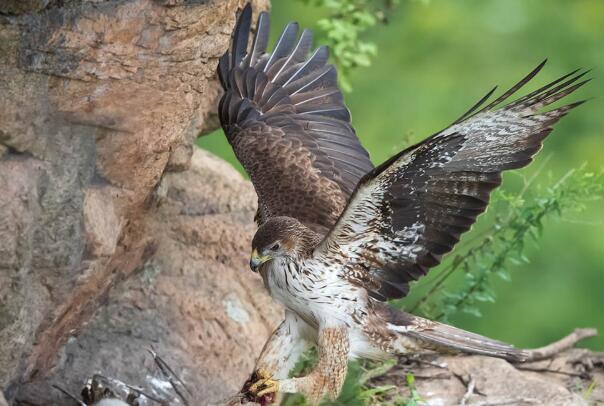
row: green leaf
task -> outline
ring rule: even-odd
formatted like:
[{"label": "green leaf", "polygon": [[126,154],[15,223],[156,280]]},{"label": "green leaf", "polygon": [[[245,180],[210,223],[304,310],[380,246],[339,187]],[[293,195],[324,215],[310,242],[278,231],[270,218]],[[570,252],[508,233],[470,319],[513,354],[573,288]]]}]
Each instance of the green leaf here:
[{"label": "green leaf", "polygon": [[406,377],[406,381],[408,386],[413,386],[415,381],[414,375],[411,373],[407,373]]},{"label": "green leaf", "polygon": [[495,300],[494,296],[487,292],[477,292],[475,295],[475,299],[480,302],[490,302],[494,303],[496,301]]},{"label": "green leaf", "polygon": [[478,308],[474,307],[467,306],[463,308],[463,312],[474,316],[478,318],[482,317],[482,314]]}]

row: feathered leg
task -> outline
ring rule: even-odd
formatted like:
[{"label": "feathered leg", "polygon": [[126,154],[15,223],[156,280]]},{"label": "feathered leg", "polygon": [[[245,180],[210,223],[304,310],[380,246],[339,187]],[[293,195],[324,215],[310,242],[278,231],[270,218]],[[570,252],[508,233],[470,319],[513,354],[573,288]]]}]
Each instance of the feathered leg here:
[{"label": "feathered leg", "polygon": [[[326,395],[333,399],[339,395],[346,376],[349,351],[349,342],[347,330],[343,327],[330,327],[328,328],[323,328],[319,331],[318,346],[318,352],[319,358],[316,366],[311,373],[304,377],[287,379],[277,381],[274,387],[268,389],[269,392],[276,390],[286,393],[301,393],[306,396],[306,401],[312,405],[316,404]],[[262,395],[267,390],[263,389],[257,394]]]},{"label": "feathered leg", "polygon": [[[261,394],[262,390],[273,388],[276,384],[278,380],[287,378],[290,371],[293,367],[304,351],[310,348],[311,343],[307,338],[310,333],[310,327],[296,315],[289,311],[285,311],[285,320],[280,324],[267,341],[259,357],[254,371],[242,388],[242,393],[251,393],[252,397],[261,398],[266,394],[277,391],[267,391]],[[269,396],[267,400],[271,400],[273,396]]]}]

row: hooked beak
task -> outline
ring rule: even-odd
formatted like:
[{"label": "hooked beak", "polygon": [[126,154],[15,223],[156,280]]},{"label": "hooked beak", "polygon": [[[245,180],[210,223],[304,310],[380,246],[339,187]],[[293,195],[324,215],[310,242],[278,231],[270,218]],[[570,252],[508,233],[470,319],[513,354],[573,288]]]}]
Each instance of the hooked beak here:
[{"label": "hooked beak", "polygon": [[250,262],[250,267],[252,271],[257,272],[259,267],[264,263],[271,259],[271,257],[269,256],[260,256],[257,251],[257,250],[254,249],[251,255]]}]

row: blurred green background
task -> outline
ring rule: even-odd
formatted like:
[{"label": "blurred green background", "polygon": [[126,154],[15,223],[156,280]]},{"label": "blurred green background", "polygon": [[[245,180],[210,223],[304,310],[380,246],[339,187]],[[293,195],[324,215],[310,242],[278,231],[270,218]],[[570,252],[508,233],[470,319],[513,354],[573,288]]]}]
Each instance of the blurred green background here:
[{"label": "blurred green background", "polygon": [[[357,132],[376,165],[406,146],[445,127],[470,107],[494,85],[499,84],[501,90],[512,85],[547,57],[549,62],[535,80],[523,92],[534,89],[578,67],[592,68],[595,79],[571,99],[595,98],[574,111],[558,125],[534,164],[519,172],[529,177],[543,163],[546,169],[539,173],[536,183],[546,185],[584,163],[596,172],[604,165],[604,100],[600,97],[604,92],[604,79],[600,79],[604,60],[604,0],[586,0],[437,0],[423,1],[401,0],[399,5],[388,14],[388,24],[373,27],[364,38],[378,45],[378,54],[370,67],[354,69],[350,77],[353,91],[345,96]],[[602,334],[580,345],[604,351],[604,202],[597,201],[589,204],[584,212],[567,214],[547,222],[539,244],[531,243],[527,251],[531,263],[512,267],[512,282],[493,279],[497,298],[495,303],[480,303],[481,316],[457,315],[451,321],[458,326],[523,347],[534,347],[544,345],[568,333],[575,327],[597,327]],[[315,22],[326,15],[326,10],[297,1],[273,0],[271,16],[273,42],[286,22],[296,20],[304,27],[317,28]],[[199,139],[198,144],[240,168],[221,130]],[[506,173],[504,187],[512,190],[517,186],[517,175]]]}]

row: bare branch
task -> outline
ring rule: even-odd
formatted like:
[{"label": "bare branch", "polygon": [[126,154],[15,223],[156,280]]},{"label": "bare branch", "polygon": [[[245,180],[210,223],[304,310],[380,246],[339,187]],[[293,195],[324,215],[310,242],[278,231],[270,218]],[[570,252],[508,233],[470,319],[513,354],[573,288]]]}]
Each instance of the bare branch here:
[{"label": "bare branch", "polygon": [[474,393],[475,385],[475,381],[472,375],[470,373],[469,377],[469,381],[467,385],[467,390],[460,402],[460,405],[467,405],[470,398]]},{"label": "bare branch", "polygon": [[548,358],[554,355],[572,347],[578,342],[584,339],[596,336],[598,333],[596,328],[579,328],[574,330],[571,334],[555,342],[540,348],[528,350],[529,355],[528,356],[527,362],[536,361]]},{"label": "bare branch", "polygon": [[537,399],[522,397],[515,398],[502,398],[493,400],[481,401],[471,404],[471,406],[493,406],[514,405],[528,403],[540,403]]}]

